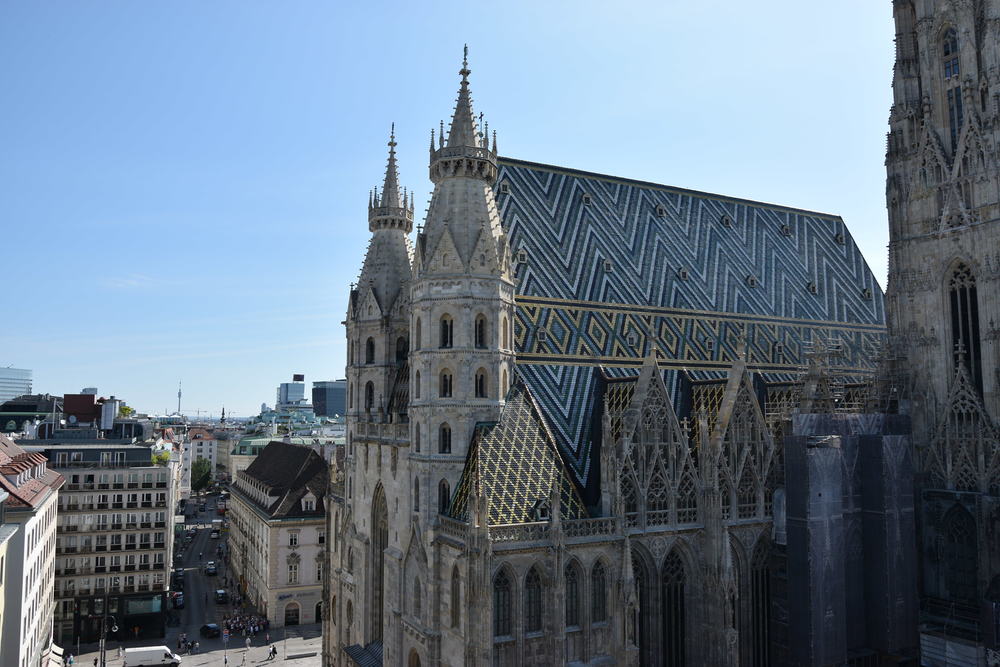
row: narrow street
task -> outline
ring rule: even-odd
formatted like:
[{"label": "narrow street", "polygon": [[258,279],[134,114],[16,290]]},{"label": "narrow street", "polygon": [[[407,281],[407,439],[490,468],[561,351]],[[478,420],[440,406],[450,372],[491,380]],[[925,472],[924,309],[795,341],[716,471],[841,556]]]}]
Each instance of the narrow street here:
[{"label": "narrow street", "polygon": [[[229,572],[223,556],[218,553],[219,547],[227,549],[225,530],[216,540],[210,537],[213,527],[218,528],[221,524],[212,524],[213,520],[222,518],[216,513],[216,498],[209,496],[206,502],[206,512],[199,512],[199,503],[193,499],[188,505],[184,531],[195,530],[194,538],[185,546],[184,534],[175,541],[175,554],[182,554],[181,559],[175,559],[174,571],[182,567],[185,574],[183,588],[184,608],[175,610],[172,599],[168,599],[168,624],[166,636],[161,643],[182,656],[182,665],[204,667],[235,665],[255,665],[280,662],[295,667],[311,667],[320,665],[319,653],[321,641],[319,625],[294,626],[286,631],[280,628],[270,633],[271,641],[279,651],[277,659],[268,662],[264,632],[252,638],[248,649],[243,635],[233,636],[227,646],[222,636],[211,638],[201,637],[200,630],[204,624],[216,623],[222,628],[223,617],[234,613],[231,596],[226,603],[216,603],[215,590],[224,589],[229,594],[232,587],[226,584]],[[83,646],[83,654],[76,656],[76,665],[90,667],[99,655],[96,646]],[[117,654],[119,642],[108,642],[107,665],[123,665]],[[190,641],[200,643],[197,652],[192,654],[179,647],[182,634]],[[124,647],[157,645],[157,640],[125,641]],[[217,565],[217,575],[206,575],[205,568],[210,561]],[[178,588],[171,584],[171,596]]]}]

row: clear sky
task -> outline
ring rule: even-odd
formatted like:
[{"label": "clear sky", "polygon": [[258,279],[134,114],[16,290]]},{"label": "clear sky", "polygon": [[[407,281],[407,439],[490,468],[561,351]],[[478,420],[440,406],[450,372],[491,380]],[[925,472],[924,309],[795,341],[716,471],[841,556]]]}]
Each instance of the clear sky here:
[{"label": "clear sky", "polygon": [[889,105],[894,33],[889,0],[843,0],[833,3],[775,0],[476,2],[409,2],[124,0],[8,2],[0,3],[0,242],[4,245],[0,364],[34,369],[35,391],[62,394],[93,385],[145,412],[175,409],[177,382],[184,381],[184,412],[254,414],[295,371],[310,381],[343,378],[345,355],[343,326],[349,283],[357,278],[367,240],[367,192],[383,178],[389,125],[395,121],[402,183],[418,193],[418,217],[432,189],[426,172],[429,131],[453,110],[463,43],[468,42],[476,112],[483,111],[507,156],[842,215],[880,282],[885,285],[887,239],[883,163]]}]

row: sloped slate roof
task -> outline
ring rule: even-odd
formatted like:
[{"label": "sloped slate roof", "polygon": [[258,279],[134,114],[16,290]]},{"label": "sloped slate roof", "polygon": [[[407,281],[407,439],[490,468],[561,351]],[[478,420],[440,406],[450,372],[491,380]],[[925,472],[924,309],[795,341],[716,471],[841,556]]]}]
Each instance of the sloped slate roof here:
[{"label": "sloped slate roof", "polygon": [[845,347],[840,369],[858,374],[870,372],[884,335],[883,294],[841,217],[511,159],[501,158],[496,193],[504,226],[517,261],[517,320],[514,328],[519,374],[541,407],[559,449],[581,483],[586,484],[591,460],[590,437],[597,379],[593,367],[601,366],[606,377],[636,376],[644,358],[658,348],[669,388],[676,389],[676,376],[682,369],[698,380],[724,376],[741,337],[746,341],[750,370],[763,373],[768,381],[787,381],[798,373],[807,341],[834,338]]},{"label": "sloped slate roof", "polygon": [[486,498],[490,525],[501,525],[533,521],[532,511],[539,505],[549,503],[553,484],[559,484],[563,518],[580,518],[588,516],[570,474],[566,469],[536,406],[524,384],[517,383],[511,390],[497,424],[477,424],[472,445],[449,514],[464,521],[469,519],[474,494],[481,493]]},{"label": "sloped slate roof", "polygon": [[[323,514],[325,510],[323,503],[329,479],[329,472],[326,462],[310,447],[278,441],[271,441],[251,463],[244,472],[248,476],[259,481],[271,490],[270,495],[278,497],[266,510],[274,517],[304,516],[316,513]],[[317,499],[315,512],[303,512],[301,501],[307,490],[312,492]]]}]

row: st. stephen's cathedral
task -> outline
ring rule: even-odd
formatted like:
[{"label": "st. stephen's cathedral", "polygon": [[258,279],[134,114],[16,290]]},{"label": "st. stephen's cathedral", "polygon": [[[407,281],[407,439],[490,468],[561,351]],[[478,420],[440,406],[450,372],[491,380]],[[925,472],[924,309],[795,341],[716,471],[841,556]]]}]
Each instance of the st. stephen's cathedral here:
[{"label": "st. stephen's cathedral", "polygon": [[371,194],[367,212],[371,237],[346,316],[348,399],[346,460],[330,489],[324,625],[324,665],[719,665],[993,665],[1000,636],[1000,312],[1000,153],[1000,0],[894,0],[896,55],[886,163],[890,235],[888,291],[884,296],[841,217],[499,156],[496,139],[473,111],[467,58],[450,126],[430,135],[429,174],[435,188],[422,226],[413,234],[414,201],[398,182],[394,137],[382,187]]}]

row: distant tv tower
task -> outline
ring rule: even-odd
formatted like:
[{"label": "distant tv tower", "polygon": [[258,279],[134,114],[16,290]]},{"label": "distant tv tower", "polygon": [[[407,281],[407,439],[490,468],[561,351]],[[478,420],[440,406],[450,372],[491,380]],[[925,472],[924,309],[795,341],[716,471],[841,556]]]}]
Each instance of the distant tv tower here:
[{"label": "distant tv tower", "polygon": [[181,413],[181,399],[182,395],[181,386],[180,380],[178,384],[177,401],[177,414],[180,415]]}]

